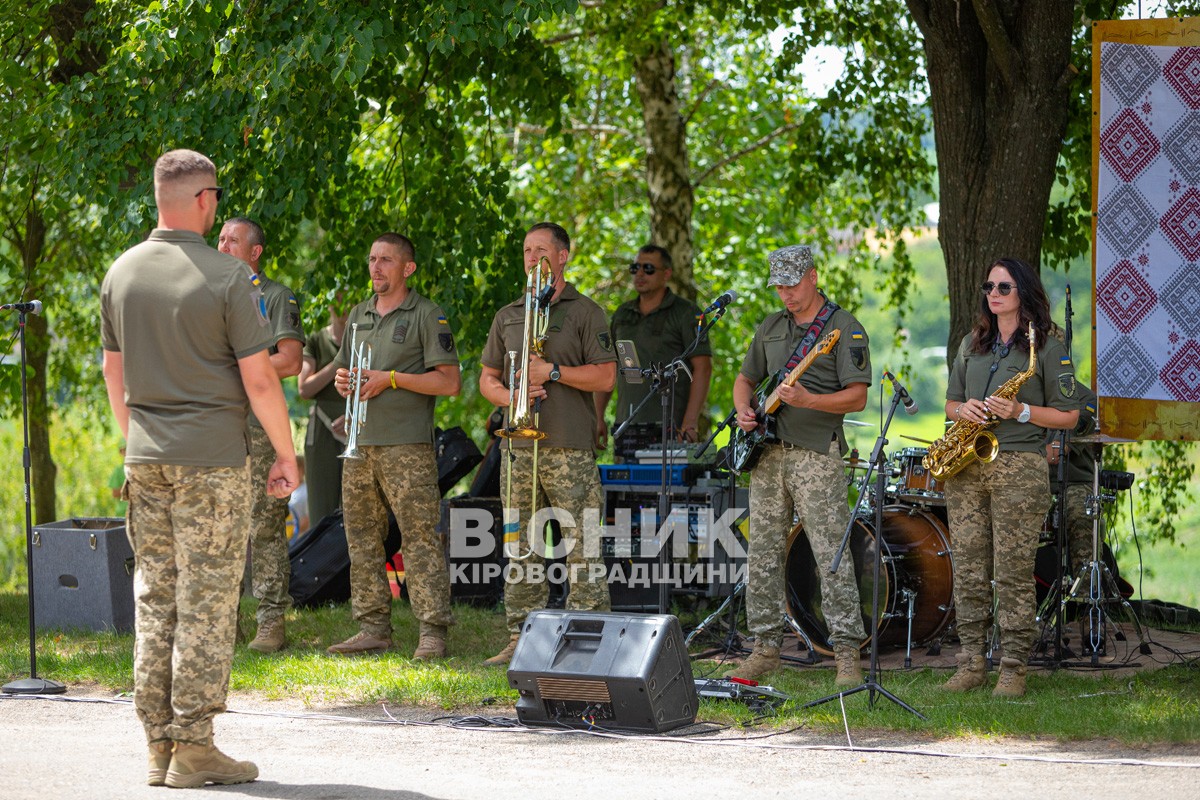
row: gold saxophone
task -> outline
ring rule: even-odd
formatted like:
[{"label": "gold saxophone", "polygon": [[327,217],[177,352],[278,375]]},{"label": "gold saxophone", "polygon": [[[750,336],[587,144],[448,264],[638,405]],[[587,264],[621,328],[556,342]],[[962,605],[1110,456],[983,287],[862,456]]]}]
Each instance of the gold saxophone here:
[{"label": "gold saxophone", "polygon": [[[937,480],[944,480],[957,474],[977,459],[984,464],[995,460],[999,450],[998,441],[990,429],[998,425],[999,419],[994,417],[980,423],[960,419],[953,423],[943,436],[932,443],[921,463]],[[1035,373],[1037,366],[1036,344],[1034,326],[1030,323],[1028,329],[1028,340],[1030,344],[1030,356],[1028,369],[1006,381],[992,396],[1014,400],[1022,386]]]}]

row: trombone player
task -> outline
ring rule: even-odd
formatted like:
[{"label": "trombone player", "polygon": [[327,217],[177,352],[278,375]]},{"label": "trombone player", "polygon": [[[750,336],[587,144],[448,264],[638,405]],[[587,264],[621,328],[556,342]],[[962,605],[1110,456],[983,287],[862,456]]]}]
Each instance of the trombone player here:
[{"label": "trombone player", "polygon": [[[584,529],[584,509],[603,509],[603,496],[593,449],[595,414],[592,392],[611,392],[615,382],[616,359],[603,309],[564,279],[570,255],[570,238],[560,225],[543,221],[531,227],[523,240],[525,273],[549,266],[548,285],[554,289],[546,313],[543,355],[531,354],[527,364],[517,364],[511,376],[523,385],[521,394],[510,383],[510,355],[530,351],[525,298],[501,308],[494,317],[481,360],[480,393],[496,406],[508,409],[509,426],[516,419],[534,419],[539,440],[533,436],[510,438],[512,456],[506,460],[509,492],[506,513],[519,515],[521,560],[511,561],[505,573],[505,611],[510,640],[501,652],[484,662],[491,666],[510,662],[524,621],[529,612],[545,607],[549,595],[544,568],[543,532],[528,529],[533,515],[540,508],[560,509],[573,517],[574,531],[564,522],[563,535],[570,586],[567,607],[576,610],[604,611],[610,608],[608,587],[600,551],[599,530]],[[522,394],[538,407],[536,415],[509,405]]]},{"label": "trombone player", "polygon": [[449,573],[436,527],[441,512],[434,449],[433,414],[437,396],[456,396],[460,390],[460,369],[452,331],[440,306],[411,289],[406,282],[417,268],[412,241],[396,233],[384,233],[373,242],[368,260],[374,296],[352,308],[347,321],[355,337],[344,337],[337,356],[335,386],[344,397],[350,397],[360,420],[346,419],[354,450],[345,454],[342,489],[345,530],[349,552],[352,613],[361,630],[351,638],[328,648],[330,655],[382,653],[392,646],[391,593],[386,576],[384,542],[388,530],[387,509],[393,510],[402,532],[406,575],[413,612],[420,624],[419,643],[412,657],[419,661],[446,656],[447,628],[454,623],[450,607]]}]

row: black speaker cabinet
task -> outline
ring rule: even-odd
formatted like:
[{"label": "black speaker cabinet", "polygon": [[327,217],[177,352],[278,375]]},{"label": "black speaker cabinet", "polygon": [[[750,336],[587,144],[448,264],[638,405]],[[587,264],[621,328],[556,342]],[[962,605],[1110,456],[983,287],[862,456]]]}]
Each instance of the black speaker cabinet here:
[{"label": "black speaker cabinet", "polygon": [[131,631],[134,624],[133,571],[133,553],[126,534],[125,520],[121,518],[72,518],[36,526],[32,529],[34,545],[32,579],[36,628],[107,630]]},{"label": "black speaker cabinet", "polygon": [[578,728],[599,728],[646,732],[662,732],[694,722],[698,703],[691,665],[678,619],[670,615],[629,615],[613,613],[544,610],[531,613],[525,623],[507,674],[509,684],[520,693],[516,706],[518,718],[523,724]]}]

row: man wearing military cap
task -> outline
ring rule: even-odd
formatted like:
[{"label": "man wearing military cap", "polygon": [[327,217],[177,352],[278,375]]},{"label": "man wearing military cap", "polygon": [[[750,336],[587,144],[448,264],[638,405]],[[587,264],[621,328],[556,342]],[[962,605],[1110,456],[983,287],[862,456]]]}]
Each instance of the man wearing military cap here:
[{"label": "man wearing military cap", "polygon": [[810,246],[796,244],[769,253],[769,287],[774,285],[784,309],[769,315],[759,324],[735,382],[733,393],[738,426],[747,433],[758,427],[756,388],[766,377],[786,375],[824,335],[839,330],[839,341],[828,354],[819,355],[793,386],[779,386],[780,407],[774,415],[774,431],[751,475],[747,609],[748,625],[756,640],[750,658],[730,676],[753,680],[779,667],[786,612],[785,585],[786,544],[796,515],[804,527],[822,579],[821,602],[836,657],[838,687],[860,683],[859,648],[865,637],[854,570],[848,561],[832,576],[827,571],[850,519],[841,457],[848,450],[842,428],[843,415],[865,409],[868,386],[872,380],[868,337],[860,322],[821,293]]}]

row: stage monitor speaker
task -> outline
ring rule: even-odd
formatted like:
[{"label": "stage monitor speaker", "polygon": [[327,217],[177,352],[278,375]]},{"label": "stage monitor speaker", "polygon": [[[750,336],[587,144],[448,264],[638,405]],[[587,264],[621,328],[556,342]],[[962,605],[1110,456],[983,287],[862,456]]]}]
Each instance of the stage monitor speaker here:
[{"label": "stage monitor speaker", "polygon": [[507,674],[509,685],[518,691],[517,716],[523,724],[561,727],[611,729],[644,732],[660,732],[694,723],[698,702],[691,665],[678,619],[670,615],[631,615],[595,612],[542,610],[531,613],[526,620]]},{"label": "stage monitor speaker", "polygon": [[73,518],[35,526],[33,530],[34,549],[32,578],[36,629],[73,629],[131,631],[134,625],[133,573],[134,561],[123,518]]}]

